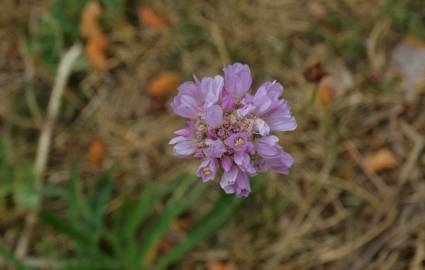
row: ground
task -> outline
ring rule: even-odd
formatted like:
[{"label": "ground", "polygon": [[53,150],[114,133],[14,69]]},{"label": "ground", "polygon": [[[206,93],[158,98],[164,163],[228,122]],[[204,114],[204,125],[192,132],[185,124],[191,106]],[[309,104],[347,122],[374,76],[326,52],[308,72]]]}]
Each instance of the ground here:
[{"label": "ground", "polygon": [[[196,160],[175,158],[168,142],[176,129],[184,125],[184,121],[173,114],[169,105],[178,83],[192,78],[193,73],[200,77],[221,73],[223,65],[235,62],[248,63],[254,76],[254,88],[267,80],[277,80],[285,86],[284,98],[289,101],[298,124],[297,130],[280,134],[283,147],[295,157],[295,163],[288,176],[271,173],[264,175],[259,186],[214,234],[197,245],[173,266],[178,269],[408,269],[417,270],[425,268],[425,100],[424,96],[425,60],[425,5],[422,0],[346,0],[312,1],[302,0],[134,1],[103,0],[89,13],[86,6],[95,2],[79,0],[25,1],[3,0],[0,4],[0,125],[1,159],[6,160],[0,170],[0,240],[16,253],[23,234],[28,244],[21,257],[41,263],[41,268],[50,269],[43,263],[52,259],[56,261],[72,253],[73,248],[63,236],[53,232],[37,220],[28,233],[28,217],[35,211],[33,206],[57,211],[61,215],[62,202],[44,197],[41,204],[34,202],[31,191],[34,183],[28,183],[35,160],[60,59],[74,45],[81,46],[82,54],[73,67],[53,129],[47,163],[40,177],[42,186],[65,186],[74,163],[80,163],[83,190],[92,190],[95,175],[112,168],[112,197],[108,204],[107,214],[112,216],[126,196],[135,197],[147,186],[165,182],[183,172],[194,172],[198,164]],[[216,181],[207,185],[204,198],[179,215],[178,224],[186,222],[190,228],[221,193]],[[167,249],[186,232],[185,226],[173,225],[160,249]],[[54,250],[51,243],[59,244],[62,250]],[[162,208],[158,205],[154,210],[161,215]],[[85,11],[89,22],[82,23]]]}]

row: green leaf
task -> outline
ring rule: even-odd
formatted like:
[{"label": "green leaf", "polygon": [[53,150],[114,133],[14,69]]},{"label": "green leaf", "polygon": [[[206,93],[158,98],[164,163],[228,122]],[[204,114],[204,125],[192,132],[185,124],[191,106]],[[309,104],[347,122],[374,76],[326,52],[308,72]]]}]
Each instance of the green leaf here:
[{"label": "green leaf", "polygon": [[0,253],[5,261],[11,265],[13,265],[16,269],[21,270],[29,270],[29,267],[25,265],[25,263],[19,259],[2,243],[0,243]]}]

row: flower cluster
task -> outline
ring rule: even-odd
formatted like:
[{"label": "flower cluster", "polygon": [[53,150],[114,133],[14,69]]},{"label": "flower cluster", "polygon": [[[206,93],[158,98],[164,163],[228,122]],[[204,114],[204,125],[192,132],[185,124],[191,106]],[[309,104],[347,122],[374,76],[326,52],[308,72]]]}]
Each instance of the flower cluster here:
[{"label": "flower cluster", "polygon": [[203,160],[198,169],[197,174],[204,182],[213,180],[221,167],[222,171],[220,185],[225,192],[234,194],[239,197],[247,197],[251,190],[249,177],[269,169],[286,175],[293,162],[292,156],[285,152],[278,143],[278,137],[271,135],[271,131],[290,131],[296,128],[296,122],[290,111],[290,107],[287,101],[280,98],[283,92],[283,86],[276,81],[263,83],[254,95],[250,94],[252,78],[249,66],[238,63],[224,67],[224,76],[205,77],[200,80],[194,77],[194,81],[184,82],[178,87],[178,94],[173,100],[171,105],[176,114],[187,119],[187,127],[176,131],[177,136],[169,142],[174,145],[173,153],[177,156],[193,156]]}]

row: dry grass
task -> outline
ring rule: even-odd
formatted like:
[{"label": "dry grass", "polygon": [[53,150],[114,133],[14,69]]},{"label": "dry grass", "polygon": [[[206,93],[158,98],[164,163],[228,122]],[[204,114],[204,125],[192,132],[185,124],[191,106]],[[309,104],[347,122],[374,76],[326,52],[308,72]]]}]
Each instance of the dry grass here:
[{"label": "dry grass", "polygon": [[[117,181],[117,189],[136,190],[147,181],[159,181],[184,170],[193,170],[196,165],[192,160],[180,160],[173,157],[167,143],[173,131],[184,124],[169,110],[170,95],[159,100],[150,98],[144,88],[151,77],[162,71],[178,71],[186,81],[194,72],[199,76],[217,74],[224,64],[234,61],[246,62],[252,67],[256,85],[267,79],[276,79],[285,85],[285,97],[290,101],[297,116],[298,130],[282,135],[283,147],[295,156],[296,163],[288,177],[268,173],[260,190],[251,196],[248,205],[218,233],[217,237],[201,246],[182,262],[189,270],[213,260],[230,260],[236,262],[240,269],[406,269],[417,270],[425,268],[425,98],[420,92],[412,99],[406,99],[406,92],[394,78],[390,67],[392,50],[404,35],[393,28],[390,16],[382,16],[386,1],[364,1],[360,0],[330,1],[271,0],[245,1],[228,0],[214,1],[163,1],[151,1],[151,6],[169,17],[173,26],[151,29],[123,19],[109,30],[112,70],[105,72],[90,70],[77,86],[70,87],[65,94],[64,106],[74,102],[80,91],[88,99],[71,119],[56,125],[47,177],[48,182],[60,183],[73,160],[85,155],[88,143],[94,138],[101,138],[108,147],[106,165],[118,162],[123,175]],[[38,5],[18,4],[19,8],[10,9],[13,1],[4,1],[0,10],[9,10],[1,19],[5,26],[0,33],[0,130],[4,136],[15,140],[17,158],[33,155],[36,141],[30,131],[40,127],[36,111],[23,115],[18,109],[20,104],[31,106],[31,86],[33,80],[47,80],[38,66],[28,62],[17,45],[22,41],[13,22],[28,23],[23,14],[40,15],[44,9]],[[322,105],[314,100],[317,83],[306,81],[303,75],[305,68],[320,61],[329,75],[339,76],[344,71],[353,81],[344,89],[337,90],[330,104]],[[365,156],[382,148],[391,149],[400,165],[395,168],[381,172],[370,171],[363,163]],[[4,238],[12,241],[18,232],[17,227],[24,217],[8,212],[9,217],[0,217]],[[219,192],[211,184],[210,193]],[[336,16],[343,22],[331,23]],[[406,108],[412,111],[406,118]],[[93,169],[86,167],[87,174]]]}]

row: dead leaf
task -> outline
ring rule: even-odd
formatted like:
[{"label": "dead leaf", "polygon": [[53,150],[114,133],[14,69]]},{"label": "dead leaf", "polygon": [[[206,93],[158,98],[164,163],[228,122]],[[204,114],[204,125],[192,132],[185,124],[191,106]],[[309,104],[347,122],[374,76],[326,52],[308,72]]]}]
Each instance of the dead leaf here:
[{"label": "dead leaf", "polygon": [[325,75],[326,74],[320,62],[318,62],[308,67],[307,67],[303,73],[304,76],[307,81],[312,82],[317,82],[321,80]]},{"label": "dead leaf", "polygon": [[389,150],[385,148],[383,148],[374,153],[367,155],[364,160],[364,165],[366,169],[371,171],[374,172],[379,172],[395,168],[399,165],[399,163],[394,154]]},{"label": "dead leaf", "polygon": [[102,8],[100,4],[96,1],[90,1],[85,6],[81,16],[80,23],[80,32],[83,37],[89,38],[99,34],[103,32],[102,31],[98,21],[102,13]]},{"label": "dead leaf", "polygon": [[424,91],[425,87],[425,41],[416,38],[412,36],[407,36],[400,44],[396,46],[392,56],[393,65],[400,74],[403,88],[407,91],[407,99],[411,101],[416,99],[416,95]]},{"label": "dead leaf", "polygon": [[334,101],[335,95],[335,90],[333,86],[332,87],[331,78],[329,77],[324,77],[320,82],[318,86],[317,100],[320,105],[325,108],[330,108]]},{"label": "dead leaf", "polygon": [[226,262],[216,261],[212,261],[208,263],[208,269],[211,270],[236,270],[238,269],[235,263],[233,262]]},{"label": "dead leaf", "polygon": [[92,164],[98,167],[101,167],[103,163],[106,156],[107,151],[107,147],[103,140],[96,138],[98,139],[93,139],[90,143],[87,156],[88,161]]},{"label": "dead leaf", "polygon": [[156,28],[165,26],[169,24],[169,21],[167,17],[159,14],[150,7],[146,6],[144,6],[140,8],[138,13],[139,17],[139,21],[144,25],[145,25]]},{"label": "dead leaf", "polygon": [[85,48],[86,53],[89,60],[92,65],[99,69],[104,70],[108,69],[109,65],[107,55],[107,50],[109,42],[107,38],[104,34],[100,33],[100,34],[90,37],[87,42]]},{"label": "dead leaf", "polygon": [[354,81],[351,73],[348,69],[345,64],[340,61],[335,61],[324,64],[323,66],[326,73],[329,74],[321,79],[318,86],[318,91],[317,100],[320,105],[327,109],[333,104],[336,98],[345,95],[346,91],[353,87]]},{"label": "dead leaf", "polygon": [[83,37],[87,38],[85,49],[87,56],[92,65],[99,69],[104,70],[108,69],[109,65],[108,66],[107,50],[109,43],[107,36],[103,33],[101,27],[99,23],[99,19],[102,14],[102,8],[100,4],[96,1],[89,1],[86,5],[82,13],[80,24],[80,31]]},{"label": "dead leaf", "polygon": [[175,89],[178,85],[180,81],[180,78],[178,74],[173,72],[163,72],[158,75],[152,78],[147,85],[146,88],[150,96],[155,97],[160,97],[164,96],[168,93]]}]

